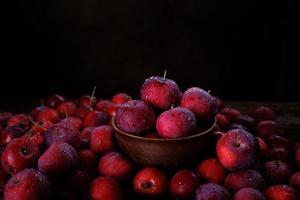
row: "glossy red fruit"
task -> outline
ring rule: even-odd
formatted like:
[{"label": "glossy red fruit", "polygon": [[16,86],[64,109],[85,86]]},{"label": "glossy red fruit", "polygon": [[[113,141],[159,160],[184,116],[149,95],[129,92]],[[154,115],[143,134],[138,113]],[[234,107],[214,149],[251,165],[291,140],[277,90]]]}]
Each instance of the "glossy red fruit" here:
[{"label": "glossy red fruit", "polygon": [[39,105],[41,106],[38,106],[32,109],[34,110],[31,111],[31,114],[35,120],[37,116],[41,111],[48,109],[48,107],[43,105]]},{"label": "glossy red fruit", "polygon": [[237,122],[238,120],[241,116],[242,115],[240,111],[236,109],[232,108],[224,108],[219,112],[224,115],[225,115],[227,119],[231,122]]},{"label": "glossy red fruit", "polygon": [[253,113],[253,116],[257,122],[268,120],[275,121],[276,119],[276,115],[272,109],[268,107],[264,106],[259,106],[261,107],[256,108]]},{"label": "glossy red fruit", "polygon": [[259,152],[261,158],[265,158],[269,149],[269,147],[267,143],[261,138],[260,137],[256,137],[258,142],[260,151]]},{"label": "glossy red fruit", "polygon": [[95,110],[105,112],[110,118],[114,116],[115,116],[117,108],[118,108],[118,105],[115,104],[108,100],[100,100],[96,105]]},{"label": "glossy red fruit", "polygon": [[257,124],[256,129],[256,134],[257,136],[262,138],[263,139],[267,139],[272,136],[280,134],[278,126],[276,122],[272,121],[261,121],[261,122]]},{"label": "glossy red fruit", "polygon": [[217,123],[218,127],[222,130],[223,130],[227,129],[225,128],[229,126],[230,122],[225,116],[226,115],[224,115],[220,113],[219,112],[216,116]]},{"label": "glossy red fruit", "polygon": [[59,175],[61,175],[75,168],[78,162],[78,156],[77,152],[70,144],[62,142],[55,142],[45,151],[39,159],[38,162],[38,169],[42,172],[48,175],[54,176]]},{"label": "glossy red fruit", "polygon": [[55,110],[51,108],[47,108],[41,111],[37,114],[36,121],[49,121],[53,123],[56,123],[60,121],[60,117],[58,112]]},{"label": "glossy red fruit", "polygon": [[265,176],[266,180],[271,183],[276,184],[287,183],[291,175],[291,171],[288,165],[285,163],[279,160],[275,160],[271,161],[268,161],[263,164],[263,169]]},{"label": "glossy red fruit", "polygon": [[133,180],[133,191],[136,193],[147,196],[159,196],[163,194],[167,191],[168,187],[168,180],[166,176],[163,172],[156,168],[152,167],[145,167],[136,174]]},{"label": "glossy red fruit", "polygon": [[117,152],[111,152],[106,154],[99,160],[98,167],[98,171],[100,175],[105,176],[109,176],[115,178],[119,180],[123,180],[129,178],[132,172],[133,168],[131,161],[130,161],[124,156],[121,153]]},{"label": "glossy red fruit", "polygon": [[268,200],[297,200],[299,199],[299,195],[297,193],[293,188],[286,185],[275,185],[268,187],[264,192]]},{"label": "glossy red fruit", "polygon": [[105,126],[100,126],[93,129],[90,136],[90,149],[99,154],[104,154],[114,150],[115,148],[114,139],[114,135],[113,130],[110,126],[104,125]]},{"label": "glossy red fruit", "polygon": [[96,128],[94,127],[89,127],[85,128],[81,131],[79,136],[82,144],[82,146],[89,146],[90,142],[90,138],[92,131]]},{"label": "glossy red fruit", "polygon": [[91,107],[87,106],[79,106],[76,110],[74,114],[74,116],[75,116],[83,120],[84,120],[84,119],[89,113],[93,111],[93,109]]},{"label": "glossy red fruit", "polygon": [[140,92],[140,96],[142,100],[160,109],[165,110],[169,109],[173,105],[178,105],[180,101],[180,90],[176,82],[170,79],[154,76],[147,79],[146,79],[141,88]]},{"label": "glossy red fruit", "polygon": [[65,101],[65,98],[60,95],[56,94],[53,95],[48,97],[45,101],[45,105],[52,108],[56,108],[59,105]]},{"label": "glossy red fruit", "polygon": [[77,107],[75,103],[71,102],[63,102],[65,103],[61,103],[56,109],[58,113],[59,113],[61,117],[65,117],[72,116],[76,111]]},{"label": "glossy red fruit", "polygon": [[197,127],[197,123],[195,115],[189,110],[185,108],[177,107],[170,110],[168,110],[160,114],[157,119],[156,124],[156,128],[159,135],[164,138],[176,138],[189,136],[195,133],[196,127]]},{"label": "glossy red fruit", "polygon": [[223,184],[227,174],[226,170],[216,158],[210,158],[203,161],[198,165],[197,170],[196,170],[200,177],[202,179],[208,182],[213,182],[221,184]]},{"label": "glossy red fruit", "polygon": [[224,185],[228,190],[234,193],[243,188],[251,187],[252,188],[259,189],[263,189],[265,185],[265,182],[263,177],[258,171],[251,169],[245,169],[247,170],[243,170],[232,172],[227,176],[225,180]]},{"label": "glossy red fruit", "polygon": [[94,174],[95,170],[96,172],[97,166],[98,158],[96,153],[95,153],[89,149],[84,149],[78,152],[78,164],[77,168],[85,171],[90,174]]},{"label": "glossy red fruit", "polygon": [[196,190],[200,183],[199,179],[196,174],[196,173],[190,170],[184,169],[186,170],[181,170],[176,173],[172,178],[169,186],[171,195],[176,198],[184,198],[186,199],[193,196]]},{"label": "glossy red fruit", "polygon": [[56,125],[52,127],[44,133],[44,137],[46,146],[49,146],[55,142],[66,142],[70,144],[77,149],[79,149],[81,146],[81,141],[79,135],[80,134],[79,130],[75,127],[69,124],[59,123],[61,124],[56,124]]},{"label": "glossy red fruit", "polygon": [[93,108],[96,102],[96,98],[94,97],[92,97],[88,95],[85,95],[81,97],[80,96],[79,103],[81,106],[86,106],[91,107]]},{"label": "glossy red fruit", "polygon": [[242,169],[249,168],[255,165],[258,156],[259,150],[259,146],[256,137],[244,130],[240,129],[233,129],[224,134],[218,141],[216,148],[218,158],[220,162],[226,169],[231,170],[238,170]]},{"label": "glossy red fruit", "polygon": [[82,128],[83,124],[82,120],[80,118],[71,116],[69,117],[67,117],[62,120],[61,123],[68,124],[75,127],[79,130]]},{"label": "glossy red fruit", "polygon": [[26,169],[14,175],[10,178],[5,186],[4,195],[4,200],[43,200],[48,199],[49,195],[50,197],[51,187],[50,183],[48,180],[47,176],[46,176],[39,171],[35,169]]},{"label": "glossy red fruit", "polygon": [[18,114],[13,116],[7,121],[7,126],[18,126],[24,129],[25,130],[29,130],[31,128],[33,119],[30,115],[22,114]]},{"label": "glossy red fruit", "polygon": [[200,185],[196,191],[196,195],[195,200],[230,200],[231,198],[231,196],[228,190],[224,187],[223,186],[216,183],[208,183]]},{"label": "glossy red fruit", "polygon": [[98,126],[105,125],[108,123],[108,119],[107,115],[103,112],[99,111],[93,111],[89,113],[84,119],[83,123],[83,127],[94,127]]},{"label": "glossy red fruit", "polygon": [[42,150],[44,146],[44,138],[41,132],[34,132],[30,130],[28,131],[21,137],[22,139],[30,141],[33,145],[38,146],[39,149]]},{"label": "glossy red fruit", "polygon": [[9,127],[9,126],[7,127],[1,131],[0,138],[0,145],[5,145],[7,144],[15,138],[21,137],[25,132],[25,130],[24,129],[17,126]]},{"label": "glossy red fruit", "polygon": [[116,113],[115,118],[117,127],[121,130],[127,133],[135,134],[137,135],[142,133],[143,132],[147,131],[152,128],[155,123],[155,113],[152,107],[148,104],[142,101],[136,100],[131,100],[119,106]]},{"label": "glossy red fruit", "polygon": [[188,109],[192,111],[199,120],[210,120],[214,118],[217,112],[217,107],[216,100],[208,93],[204,90],[200,88],[196,87],[191,87],[193,88],[190,88],[184,92],[182,97],[180,106]]},{"label": "glossy red fruit", "polygon": [[89,191],[90,200],[125,200],[125,198],[122,190],[119,184],[114,178],[108,177],[103,177],[101,176],[92,181]]},{"label": "glossy red fruit", "polygon": [[244,188],[240,190],[234,194],[233,200],[267,200],[264,194],[259,191],[259,190],[252,188]]},{"label": "glossy red fruit", "polygon": [[4,168],[8,173],[13,174],[14,174],[23,170],[27,168],[35,167],[40,155],[40,151],[38,146],[29,141],[22,138],[16,138],[9,143],[4,150],[1,156],[1,161]]},{"label": "glossy red fruit", "polygon": [[289,185],[296,189],[296,191],[297,189],[299,193],[300,189],[300,172],[298,172],[294,173],[290,178],[289,181]]},{"label": "glossy red fruit", "polygon": [[29,131],[33,132],[34,133],[43,133],[49,129],[49,128],[53,127],[54,124],[52,122],[48,121],[38,121],[40,122],[36,122],[34,123]]},{"label": "glossy red fruit", "polygon": [[120,92],[122,93],[119,93],[115,94],[112,98],[112,102],[116,104],[122,104],[126,102],[131,100],[131,98],[128,94],[124,93]]}]

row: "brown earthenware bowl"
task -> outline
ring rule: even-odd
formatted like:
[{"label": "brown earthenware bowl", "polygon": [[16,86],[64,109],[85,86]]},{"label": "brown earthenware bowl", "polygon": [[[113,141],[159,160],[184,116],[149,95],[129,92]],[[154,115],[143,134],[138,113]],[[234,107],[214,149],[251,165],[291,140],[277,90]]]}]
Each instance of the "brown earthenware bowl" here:
[{"label": "brown earthenware bowl", "polygon": [[112,125],[114,129],[117,142],[122,151],[132,158],[137,164],[144,165],[159,166],[163,167],[176,166],[187,165],[196,161],[200,162],[199,161],[203,155],[207,155],[209,150],[213,151],[211,147],[213,146],[213,133],[216,127],[216,120],[213,121],[208,129],[204,131],[191,136],[180,138],[171,139],[157,138],[148,138],[134,135],[126,133],[122,131],[117,127],[115,123],[115,119],[113,117],[112,121]]}]

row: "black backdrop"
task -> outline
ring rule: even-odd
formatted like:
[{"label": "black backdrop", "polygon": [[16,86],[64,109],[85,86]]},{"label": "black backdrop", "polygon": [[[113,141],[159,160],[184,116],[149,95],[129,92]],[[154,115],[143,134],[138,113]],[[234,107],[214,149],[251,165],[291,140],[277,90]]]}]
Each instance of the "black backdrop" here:
[{"label": "black backdrop", "polygon": [[144,79],[152,75],[162,75],[165,67],[168,71],[168,77],[175,79],[183,90],[191,86],[197,86],[209,89],[215,94],[229,100],[300,101],[300,83],[297,68],[300,63],[298,59],[299,31],[297,30],[299,25],[296,0],[289,0],[269,3],[256,0],[229,0],[225,1],[207,0],[189,0],[183,1],[171,0],[133,0],[129,1],[115,0],[106,1],[96,0],[28,0],[14,2],[5,19],[6,23],[2,29],[5,34],[2,38],[3,58],[1,62],[0,82],[1,86],[0,98],[33,97],[43,97],[52,93],[60,93],[69,97],[78,97],[83,94],[91,93],[93,86],[97,85],[96,97],[108,97],[117,92],[124,91],[135,97],[138,96],[138,90]]}]

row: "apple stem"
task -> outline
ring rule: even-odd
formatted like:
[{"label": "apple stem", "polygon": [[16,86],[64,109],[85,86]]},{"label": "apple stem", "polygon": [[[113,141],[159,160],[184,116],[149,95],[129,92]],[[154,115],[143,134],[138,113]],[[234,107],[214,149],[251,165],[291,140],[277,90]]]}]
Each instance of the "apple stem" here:
[{"label": "apple stem", "polygon": [[44,107],[44,99],[41,99],[40,103],[42,107],[43,105]]},{"label": "apple stem", "polygon": [[47,129],[43,127],[43,126],[32,120],[30,120],[33,125],[43,129],[45,131],[47,131]]},{"label": "apple stem", "polygon": [[164,80],[165,79],[167,74],[167,70],[165,68],[163,76]]},{"label": "apple stem", "polygon": [[209,92],[207,93],[211,95],[211,90],[206,91]]},{"label": "apple stem", "polygon": [[173,109],[175,106],[176,105],[172,104],[170,109]]},{"label": "apple stem", "polygon": [[91,108],[92,102],[95,94],[96,88],[96,84],[93,89],[90,101],[89,105]]}]

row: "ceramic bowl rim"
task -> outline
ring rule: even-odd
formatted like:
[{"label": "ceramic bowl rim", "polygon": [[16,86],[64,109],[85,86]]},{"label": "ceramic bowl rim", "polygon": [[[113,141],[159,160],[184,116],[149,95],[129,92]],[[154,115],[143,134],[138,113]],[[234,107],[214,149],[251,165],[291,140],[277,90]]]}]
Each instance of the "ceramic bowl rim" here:
[{"label": "ceramic bowl rim", "polygon": [[216,118],[214,118],[214,120],[211,126],[207,129],[206,130],[196,134],[190,136],[177,138],[149,138],[136,135],[131,134],[120,130],[116,125],[115,120],[115,116],[113,116],[112,120],[111,118],[111,123],[113,127],[113,129],[117,131],[117,132],[122,134],[133,139],[139,140],[142,141],[162,142],[166,142],[179,141],[191,140],[192,139],[197,138],[206,134],[210,133],[216,126],[217,122]]}]

